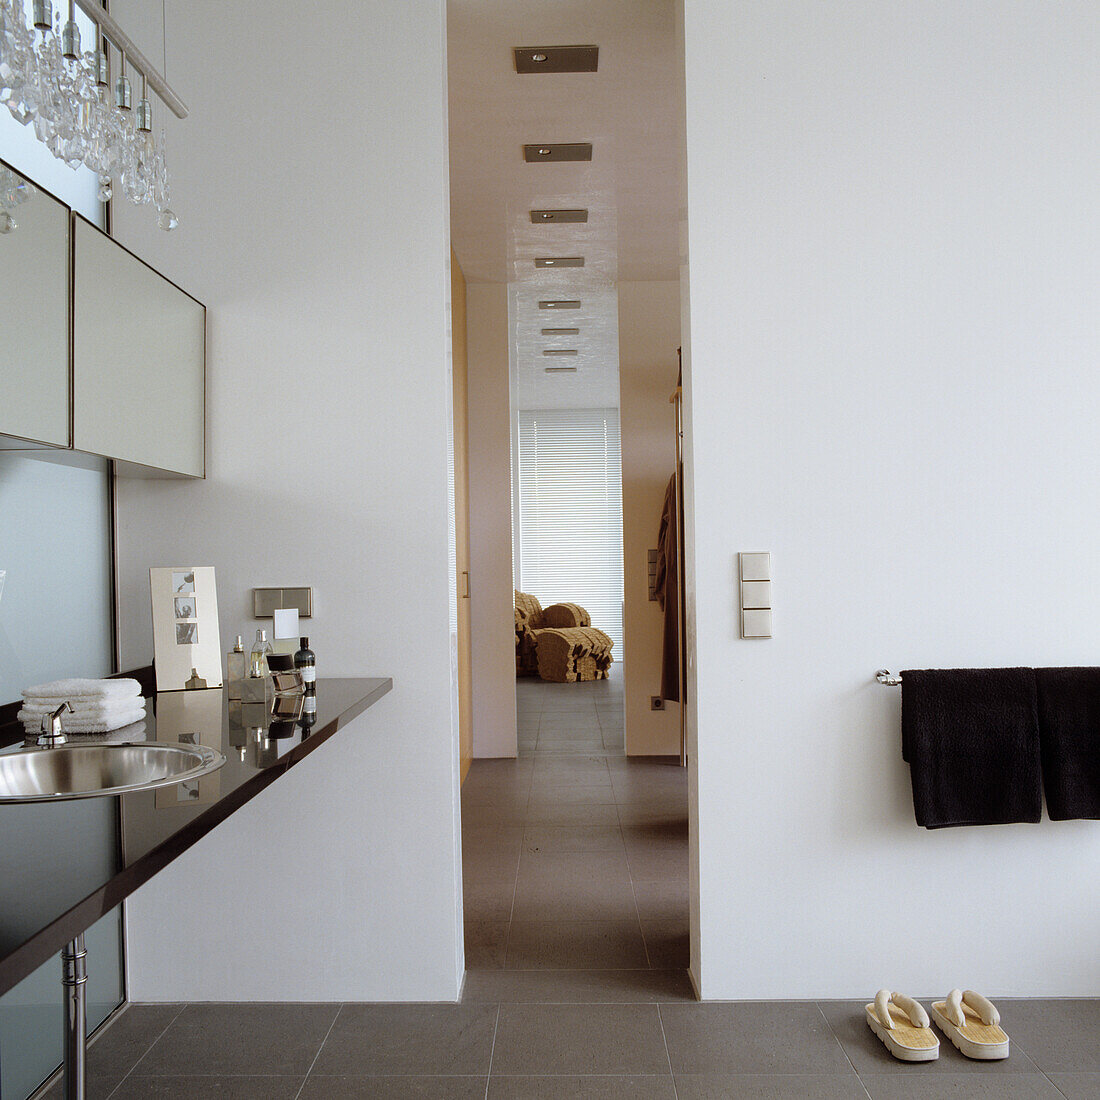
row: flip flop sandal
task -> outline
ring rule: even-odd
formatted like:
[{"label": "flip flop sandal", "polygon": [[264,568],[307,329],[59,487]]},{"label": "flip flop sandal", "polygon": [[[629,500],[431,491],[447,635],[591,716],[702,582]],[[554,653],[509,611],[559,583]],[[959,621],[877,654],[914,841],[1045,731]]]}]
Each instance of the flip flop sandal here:
[{"label": "flip flop sandal", "polygon": [[922,1062],[936,1060],[939,1054],[939,1042],[931,1028],[928,1014],[920,1004],[908,996],[884,989],[878,992],[874,1002],[865,1006],[866,1018],[869,1026],[896,1059],[908,1062]]},{"label": "flip flop sandal", "polygon": [[999,1012],[989,1000],[974,991],[953,989],[946,1000],[932,1003],[931,1014],[937,1025],[957,1049],[966,1057],[977,1060],[999,1060],[1009,1057],[1010,1039],[1000,1026]]}]

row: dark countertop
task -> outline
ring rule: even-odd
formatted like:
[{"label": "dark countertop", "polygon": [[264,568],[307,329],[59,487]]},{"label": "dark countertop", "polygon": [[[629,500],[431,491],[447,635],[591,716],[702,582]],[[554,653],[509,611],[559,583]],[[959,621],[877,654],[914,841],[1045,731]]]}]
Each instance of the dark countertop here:
[{"label": "dark countertop", "polygon": [[307,732],[299,722],[285,722],[263,729],[264,704],[230,704],[224,689],[168,692],[148,697],[144,733],[134,727],[109,735],[109,739],[202,743],[223,752],[227,762],[222,768],[194,782],[119,796],[32,804],[0,804],[0,994],[11,988],[216,826],[392,689],[391,678],[325,679],[318,682],[316,722]]}]

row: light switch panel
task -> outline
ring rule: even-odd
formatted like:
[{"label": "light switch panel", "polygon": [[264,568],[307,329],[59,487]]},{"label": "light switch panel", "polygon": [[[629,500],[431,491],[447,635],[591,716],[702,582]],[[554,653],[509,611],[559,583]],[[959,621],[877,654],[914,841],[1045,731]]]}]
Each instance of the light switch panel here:
[{"label": "light switch panel", "polygon": [[771,609],[771,581],[741,581],[741,604],[743,609]]},{"label": "light switch panel", "polygon": [[254,618],[273,618],[275,609],[284,608],[297,608],[300,618],[310,618],[312,613],[312,587],[267,588],[254,588]]},{"label": "light switch panel", "polygon": [[740,580],[745,581],[771,581],[770,565],[770,552],[740,553]]},{"label": "light switch panel", "polygon": [[754,638],[772,638],[772,618],[773,614],[770,609],[747,609],[742,611],[742,637],[747,639]]}]

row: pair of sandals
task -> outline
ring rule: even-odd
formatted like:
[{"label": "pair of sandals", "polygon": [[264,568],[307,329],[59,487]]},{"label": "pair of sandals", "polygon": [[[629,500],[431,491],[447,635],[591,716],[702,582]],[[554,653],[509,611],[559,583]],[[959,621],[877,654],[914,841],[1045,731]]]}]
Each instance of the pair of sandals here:
[{"label": "pair of sandals", "polygon": [[[1000,1016],[994,1005],[985,997],[973,991],[954,989],[945,1000],[931,1003],[931,1015],[938,1027],[964,1056],[978,1060],[1000,1060],[1009,1056],[1009,1037],[1000,1027]],[[939,1041],[930,1026],[929,1016],[921,1004],[906,995],[884,989],[879,991],[873,1003],[864,1006],[868,1025],[895,1058],[908,1062],[934,1061],[939,1055]]]}]

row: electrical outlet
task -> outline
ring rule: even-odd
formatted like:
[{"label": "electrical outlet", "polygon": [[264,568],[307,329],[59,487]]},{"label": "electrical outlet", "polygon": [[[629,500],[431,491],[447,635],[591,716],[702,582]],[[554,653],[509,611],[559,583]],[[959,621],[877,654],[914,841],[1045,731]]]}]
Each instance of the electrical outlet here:
[{"label": "electrical outlet", "polygon": [[651,696],[651,711],[664,711],[664,699],[660,696]]}]

